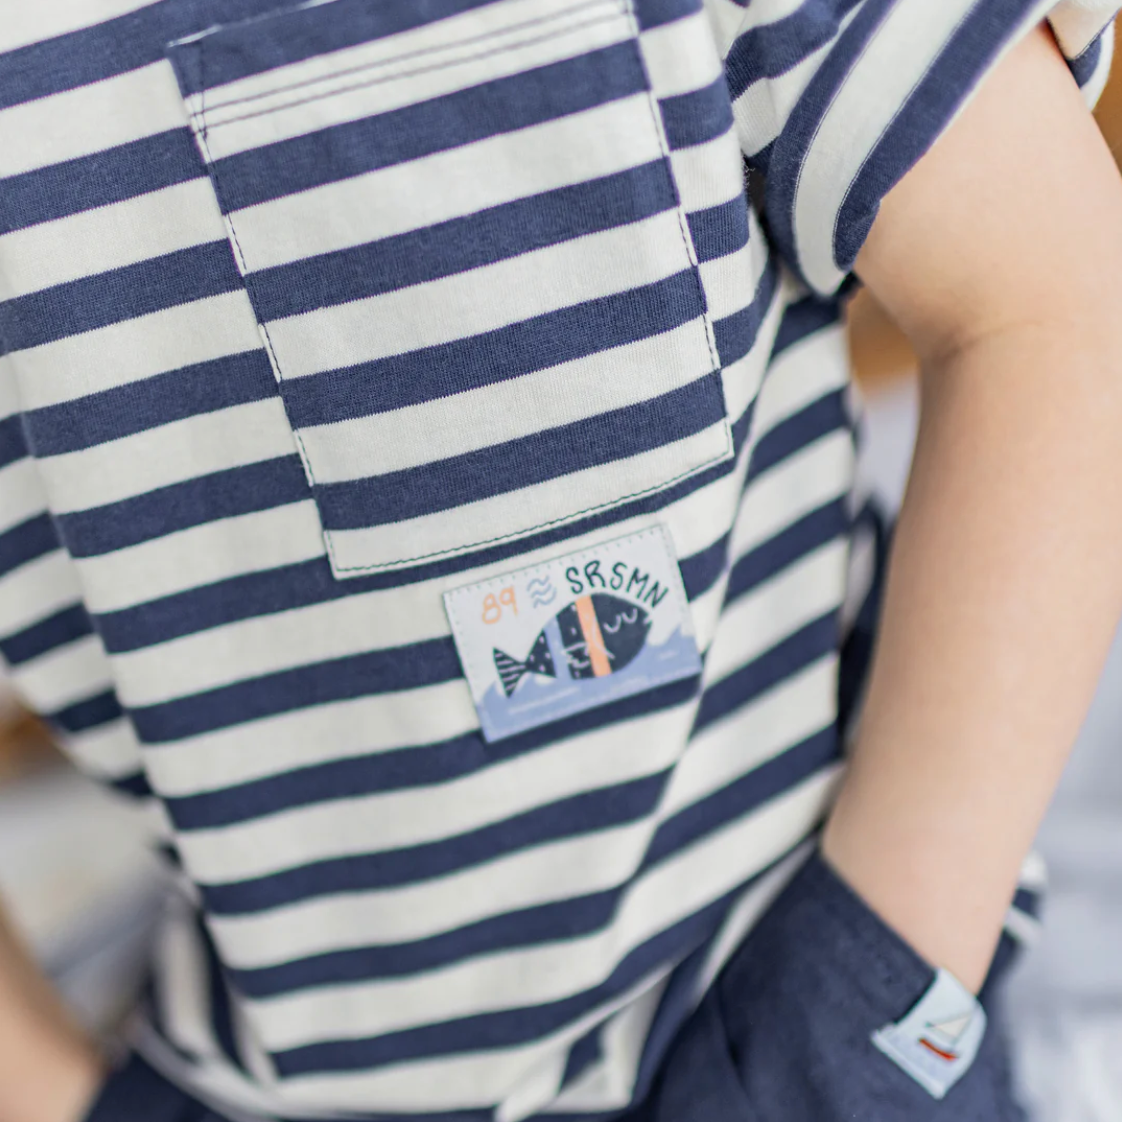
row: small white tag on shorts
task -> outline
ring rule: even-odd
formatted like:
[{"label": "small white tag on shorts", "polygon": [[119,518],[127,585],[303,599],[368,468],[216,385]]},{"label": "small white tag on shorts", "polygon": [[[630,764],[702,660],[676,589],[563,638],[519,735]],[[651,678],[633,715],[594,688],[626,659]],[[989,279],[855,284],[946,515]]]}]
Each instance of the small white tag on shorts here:
[{"label": "small white tag on shorts", "polygon": [[457,647],[486,740],[495,741],[701,672],[701,664],[681,576],[671,540],[664,529],[659,526],[446,593],[443,597]]},{"label": "small white tag on shorts", "polygon": [[876,1047],[937,1099],[942,1099],[954,1084],[966,1074],[974,1060],[985,1033],[987,1021],[985,1011],[972,994],[947,971],[940,969],[932,985],[920,1000],[902,1020],[887,1025],[873,1033],[872,1042]]}]

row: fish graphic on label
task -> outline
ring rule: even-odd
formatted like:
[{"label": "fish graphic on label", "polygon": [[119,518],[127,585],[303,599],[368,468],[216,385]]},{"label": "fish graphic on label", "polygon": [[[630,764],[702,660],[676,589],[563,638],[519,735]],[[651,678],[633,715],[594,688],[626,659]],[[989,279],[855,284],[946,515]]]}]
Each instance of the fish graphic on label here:
[{"label": "fish graphic on label", "polygon": [[459,656],[486,740],[494,741],[699,674],[701,664],[688,603],[669,534],[661,527],[654,527],[443,593]]},{"label": "fish graphic on label", "polygon": [[599,592],[582,596],[561,610],[538,635],[528,656],[520,662],[497,648],[493,651],[494,662],[506,695],[510,697],[526,675],[532,673],[556,678],[559,672],[551,651],[546,629],[553,625],[557,627],[569,677],[576,679],[602,677],[625,668],[643,649],[651,624],[650,613],[641,606],[611,594]]}]

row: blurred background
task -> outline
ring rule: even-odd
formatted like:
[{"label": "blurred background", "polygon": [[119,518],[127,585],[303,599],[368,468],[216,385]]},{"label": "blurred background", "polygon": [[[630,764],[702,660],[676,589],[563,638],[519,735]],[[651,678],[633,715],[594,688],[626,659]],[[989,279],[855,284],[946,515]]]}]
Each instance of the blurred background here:
[{"label": "blurred background", "polygon": [[[1033,1122],[1122,1122],[1122,750],[1122,637],[1120,633],[1069,769],[1037,843],[1050,871],[1044,926],[1035,934],[1035,946],[1010,981],[1007,1003],[1018,1081]],[[0,681],[0,899],[82,1022],[96,1034],[111,1031],[131,1004],[144,951],[165,896],[155,864],[146,851],[141,825],[120,804],[66,767],[43,726],[19,707]],[[905,340],[864,292],[850,305],[850,343],[867,415],[860,471],[889,510],[900,505],[917,425],[916,362]],[[1117,158],[1122,152],[1122,63],[1118,63],[1098,109],[1099,122]]]}]

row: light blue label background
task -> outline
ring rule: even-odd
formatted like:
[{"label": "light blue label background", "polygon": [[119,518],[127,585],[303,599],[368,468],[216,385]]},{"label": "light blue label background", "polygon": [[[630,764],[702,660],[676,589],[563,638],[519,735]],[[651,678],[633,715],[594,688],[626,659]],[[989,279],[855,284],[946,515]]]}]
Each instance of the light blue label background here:
[{"label": "light blue label background", "polygon": [[[921,999],[902,1020],[885,1026],[873,1033],[872,1042],[876,1047],[937,1099],[942,1099],[956,1082],[966,1074],[973,1062],[986,1031],[987,1019],[983,1008],[969,992],[947,971],[940,968],[932,985]],[[953,1041],[944,1039],[934,1026],[966,1015],[970,1017],[967,1026]],[[956,1059],[948,1060],[936,1055],[921,1043],[925,1037],[940,1047],[953,1051]]]}]

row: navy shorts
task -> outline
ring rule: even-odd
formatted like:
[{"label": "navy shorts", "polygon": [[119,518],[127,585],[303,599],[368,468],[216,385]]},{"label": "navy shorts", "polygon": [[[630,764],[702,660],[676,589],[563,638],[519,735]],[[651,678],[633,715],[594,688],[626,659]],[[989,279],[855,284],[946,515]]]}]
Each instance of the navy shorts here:
[{"label": "navy shorts", "polygon": [[973,1065],[940,1101],[877,1050],[871,1039],[875,1031],[907,1014],[931,987],[936,973],[874,913],[815,855],[747,937],[675,1043],[647,1105],[631,1115],[633,1122],[1024,1122],[1025,1115],[1014,1099],[1002,1032],[993,1005],[993,996],[1013,957],[1014,944],[1006,935],[980,997],[990,1023]]},{"label": "navy shorts", "polygon": [[[931,986],[936,973],[888,927],[815,855],[808,861],[745,940],[673,1044],[647,1100],[618,1122],[1025,1122],[1013,1097],[1006,1055],[991,998],[1012,954],[1012,942],[1004,941],[980,999],[990,1018],[979,1052],[967,1072],[940,1101],[877,1050],[870,1039],[875,1031],[907,1014]],[[85,1122],[226,1122],[170,1085],[136,1057],[108,1081]]]}]

